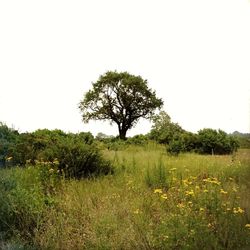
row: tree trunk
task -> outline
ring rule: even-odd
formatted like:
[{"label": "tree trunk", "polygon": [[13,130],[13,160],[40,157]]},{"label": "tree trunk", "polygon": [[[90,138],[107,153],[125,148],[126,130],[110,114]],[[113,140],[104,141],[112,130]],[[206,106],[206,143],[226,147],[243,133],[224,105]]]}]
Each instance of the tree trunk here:
[{"label": "tree trunk", "polygon": [[123,140],[126,140],[126,135],[127,129],[123,128],[120,126],[118,126],[119,130],[119,138]]}]

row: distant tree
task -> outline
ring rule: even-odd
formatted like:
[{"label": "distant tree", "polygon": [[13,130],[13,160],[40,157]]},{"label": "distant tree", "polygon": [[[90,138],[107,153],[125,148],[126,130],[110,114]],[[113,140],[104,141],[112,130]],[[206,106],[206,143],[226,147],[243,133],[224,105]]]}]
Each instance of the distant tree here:
[{"label": "distant tree", "polygon": [[229,135],[225,132],[221,130],[216,130],[208,128],[204,129],[203,129],[198,132],[198,150],[200,153],[207,154],[229,154],[234,152],[238,149],[239,145],[238,140],[234,137]]},{"label": "distant tree", "polygon": [[164,111],[160,111],[160,113],[154,116],[152,120],[153,121],[153,125],[151,130],[149,134],[149,138],[157,141],[160,143],[168,144],[174,139],[176,140],[184,131],[177,123],[173,123],[171,120],[170,116]]},{"label": "distant tree", "polygon": [[161,99],[157,98],[155,92],[148,88],[147,81],[141,78],[141,76],[135,76],[125,72],[120,73],[109,71],[100,76],[97,82],[93,83],[93,88],[86,93],[83,99],[80,103],[79,107],[82,113],[83,122],[87,122],[90,120],[107,120],[118,125],[120,139],[126,139],[126,132],[130,129],[137,123],[140,118],[150,118],[154,113],[155,109],[159,108],[163,105],[163,101]]}]

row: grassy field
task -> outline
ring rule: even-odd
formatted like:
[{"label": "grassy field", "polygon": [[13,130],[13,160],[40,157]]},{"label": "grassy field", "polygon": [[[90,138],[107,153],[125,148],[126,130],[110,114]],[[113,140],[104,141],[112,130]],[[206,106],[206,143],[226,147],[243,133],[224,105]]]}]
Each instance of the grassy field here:
[{"label": "grassy field", "polygon": [[132,146],[120,151],[103,150],[104,155],[113,162],[116,170],[115,174],[90,180],[67,180],[59,178],[55,170],[51,167],[35,167],[4,169],[0,171],[0,249],[129,249],[250,249],[250,150],[240,150],[236,155],[222,156],[206,156],[194,154],[182,154],[177,157],[167,155],[163,147],[152,144],[144,147]]}]

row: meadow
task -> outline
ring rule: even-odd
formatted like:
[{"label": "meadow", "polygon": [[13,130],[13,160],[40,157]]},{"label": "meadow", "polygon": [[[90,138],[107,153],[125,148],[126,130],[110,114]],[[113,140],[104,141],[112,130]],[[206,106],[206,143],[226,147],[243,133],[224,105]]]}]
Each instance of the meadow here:
[{"label": "meadow", "polygon": [[0,169],[0,249],[174,249],[250,249],[250,149],[240,149],[236,154],[223,156],[209,155],[200,155],[192,153],[182,153],[178,156],[171,156],[166,153],[165,147],[154,143],[150,143],[144,146],[131,145],[121,149],[114,150],[102,149],[103,155],[113,163],[115,170],[113,174],[99,177],[79,180],[66,179],[58,175],[56,165],[43,163],[33,166]]}]

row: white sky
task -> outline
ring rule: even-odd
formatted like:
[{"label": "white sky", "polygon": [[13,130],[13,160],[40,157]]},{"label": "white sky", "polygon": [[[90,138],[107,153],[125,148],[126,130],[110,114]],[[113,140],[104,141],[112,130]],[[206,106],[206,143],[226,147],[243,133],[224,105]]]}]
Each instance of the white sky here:
[{"label": "white sky", "polygon": [[[100,75],[109,70],[127,71],[132,74],[141,75],[164,101],[166,110],[174,122],[178,122],[184,129],[195,132],[205,127],[220,128],[228,132],[238,131],[250,133],[250,0],[244,0],[108,0],[56,1],[50,0],[8,1],[1,0],[0,5],[0,120],[22,131],[33,131],[39,128],[60,129],[73,132],[90,131],[94,134],[100,132],[117,135],[117,127],[101,122],[82,123],[78,105],[84,93],[90,89],[92,82],[97,80]],[[127,134],[130,135],[149,132],[151,125],[147,121],[142,121]]]}]

